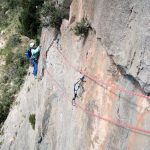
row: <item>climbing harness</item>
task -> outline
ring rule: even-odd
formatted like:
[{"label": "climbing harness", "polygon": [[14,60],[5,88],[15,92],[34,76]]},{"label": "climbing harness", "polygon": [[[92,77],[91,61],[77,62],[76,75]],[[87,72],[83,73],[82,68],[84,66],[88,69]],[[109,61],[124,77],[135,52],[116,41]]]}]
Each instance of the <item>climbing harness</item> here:
[{"label": "climbing harness", "polygon": [[83,83],[87,81],[85,81],[85,77],[83,74],[83,77],[78,80],[74,85],[74,96],[72,100],[72,105],[75,106],[76,105],[75,101],[78,96],[78,92],[82,86],[83,89]]}]

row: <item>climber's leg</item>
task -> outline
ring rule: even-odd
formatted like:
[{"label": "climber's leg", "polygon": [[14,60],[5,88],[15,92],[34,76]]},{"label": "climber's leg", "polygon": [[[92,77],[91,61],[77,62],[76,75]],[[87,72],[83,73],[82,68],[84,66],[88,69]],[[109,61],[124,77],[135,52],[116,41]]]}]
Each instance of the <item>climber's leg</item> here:
[{"label": "climber's leg", "polygon": [[37,75],[38,65],[36,61],[34,61],[33,64],[33,74],[36,78]]}]

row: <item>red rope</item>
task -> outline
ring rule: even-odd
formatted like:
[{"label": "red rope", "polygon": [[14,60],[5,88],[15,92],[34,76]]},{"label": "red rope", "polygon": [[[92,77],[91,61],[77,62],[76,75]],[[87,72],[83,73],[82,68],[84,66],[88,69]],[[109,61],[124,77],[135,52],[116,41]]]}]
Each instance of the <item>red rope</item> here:
[{"label": "red rope", "polygon": [[106,118],[94,113],[90,112],[79,105],[77,103],[77,107],[81,109],[81,110],[94,117],[98,117],[96,118],[101,119],[115,125],[119,127],[128,129],[134,132],[148,134],[150,134],[150,130],[147,130],[135,127],[128,124],[124,122],[119,121],[117,122],[109,118]]},{"label": "red rope", "polygon": [[[70,63],[67,58],[63,55],[61,51],[57,49],[58,51],[62,56],[67,63],[69,65],[75,70],[80,73],[85,75],[86,77],[100,85],[103,85],[108,86],[107,83],[103,82],[105,81],[100,80],[99,81],[97,76],[90,75],[89,73],[88,73],[77,68]],[[150,96],[147,96],[143,94],[135,93],[137,92],[127,91],[129,90],[122,88],[124,87],[117,86],[117,88],[120,92],[125,93],[129,95],[131,95],[141,97],[148,99],[150,99]]]},{"label": "red rope", "polygon": [[[135,127],[124,122],[119,121],[115,121],[109,118],[106,118],[94,113],[87,110],[78,104],[76,104],[76,107],[83,111],[84,112],[90,115],[91,116],[92,116],[105,121],[111,123],[109,124],[113,124],[119,127],[127,129],[132,131],[133,132],[134,132],[146,135],[150,135],[150,130],[147,130]],[[47,73],[50,78],[51,79],[52,79],[57,87],[62,90],[63,93],[64,91],[64,90],[59,84],[53,77],[46,68]],[[66,99],[70,99],[69,95],[67,95],[66,91],[64,94],[66,98]]]},{"label": "red rope", "polygon": [[[87,110],[78,104],[76,104],[76,107],[83,111],[84,112],[92,116],[102,120],[106,121],[119,127],[127,129],[132,131],[135,132],[146,135],[149,135],[150,134],[150,130],[147,130],[135,127],[123,122],[119,121],[115,121],[109,118],[106,118],[94,113]],[[77,71],[80,73],[84,74],[87,77],[91,80],[99,84],[104,84],[104,82],[99,80],[96,80],[94,76],[94,79],[93,76],[92,76],[87,73],[83,72],[83,71],[78,69],[75,67],[69,62],[70,63],[66,63],[68,64],[72,67]],[[123,92],[128,94],[142,97],[146,98],[150,98],[149,97],[142,94],[134,93],[136,92],[127,91],[126,89],[120,88],[118,87],[119,90]],[[51,75],[47,69],[46,69],[48,76],[55,81],[55,83],[62,91],[63,93],[64,91],[64,90],[59,84]],[[58,50],[64,58],[64,60],[68,62],[68,58],[67,60],[66,57]],[[67,93],[64,93],[65,97],[70,99],[70,97],[65,94]],[[42,55],[44,56],[46,55],[43,55],[43,52]]]}]

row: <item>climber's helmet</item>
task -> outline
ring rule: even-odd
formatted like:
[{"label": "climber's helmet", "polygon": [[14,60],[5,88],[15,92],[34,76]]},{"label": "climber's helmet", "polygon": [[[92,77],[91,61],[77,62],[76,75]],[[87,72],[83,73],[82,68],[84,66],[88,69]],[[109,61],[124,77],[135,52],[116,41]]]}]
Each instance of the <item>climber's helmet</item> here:
[{"label": "climber's helmet", "polygon": [[29,44],[30,48],[32,48],[36,45],[34,44],[36,43],[32,42]]}]

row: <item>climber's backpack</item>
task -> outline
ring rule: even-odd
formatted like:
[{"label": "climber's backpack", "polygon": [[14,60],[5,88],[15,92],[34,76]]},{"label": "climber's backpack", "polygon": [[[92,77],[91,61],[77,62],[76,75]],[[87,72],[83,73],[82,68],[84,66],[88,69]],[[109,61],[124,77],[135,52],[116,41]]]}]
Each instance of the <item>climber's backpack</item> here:
[{"label": "climber's backpack", "polygon": [[28,60],[30,60],[31,56],[31,49],[30,48],[26,50],[25,54]]}]

